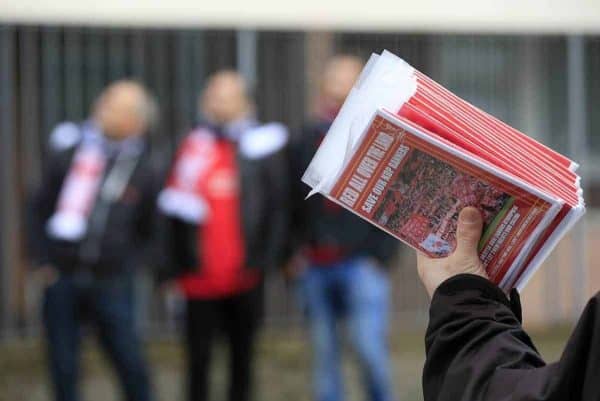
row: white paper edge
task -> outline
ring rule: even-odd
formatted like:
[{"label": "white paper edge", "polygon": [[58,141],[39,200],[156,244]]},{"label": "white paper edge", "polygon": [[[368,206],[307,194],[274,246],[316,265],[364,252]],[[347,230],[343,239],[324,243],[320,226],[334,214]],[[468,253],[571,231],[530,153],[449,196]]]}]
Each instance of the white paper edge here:
[{"label": "white paper edge", "polygon": [[506,285],[511,282],[514,273],[520,270],[526,258],[540,238],[544,230],[549,226],[560,211],[560,210],[564,204],[561,200],[561,203],[553,204],[545,213],[544,217],[532,232],[528,240],[524,244],[517,257],[509,269],[508,269],[503,278],[498,285],[501,288],[506,291],[511,290]]},{"label": "white paper edge", "polygon": [[581,206],[578,206],[571,210],[547,240],[538,253],[533,259],[525,271],[514,285],[520,293],[525,286],[560,241],[580,219],[585,213],[585,208]]}]

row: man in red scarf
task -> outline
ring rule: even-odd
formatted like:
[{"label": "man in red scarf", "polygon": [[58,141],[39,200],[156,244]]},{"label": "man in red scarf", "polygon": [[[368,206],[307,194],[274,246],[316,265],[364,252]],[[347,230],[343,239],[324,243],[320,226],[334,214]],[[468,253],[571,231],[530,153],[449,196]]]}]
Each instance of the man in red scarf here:
[{"label": "man in red scarf", "polygon": [[203,401],[207,399],[210,356],[216,336],[223,330],[230,345],[230,379],[228,399],[232,401],[244,401],[250,398],[253,350],[261,309],[261,286],[264,269],[276,266],[281,260],[287,228],[287,176],[284,153],[288,138],[287,130],[280,123],[261,125],[253,118],[253,109],[244,80],[235,71],[221,71],[210,78],[200,101],[201,110],[206,120],[189,133],[180,144],[166,187],[159,196],[159,207],[168,218],[170,226],[170,253],[172,257],[170,276],[177,275],[177,284],[187,300],[186,341],[189,369],[189,401]]}]

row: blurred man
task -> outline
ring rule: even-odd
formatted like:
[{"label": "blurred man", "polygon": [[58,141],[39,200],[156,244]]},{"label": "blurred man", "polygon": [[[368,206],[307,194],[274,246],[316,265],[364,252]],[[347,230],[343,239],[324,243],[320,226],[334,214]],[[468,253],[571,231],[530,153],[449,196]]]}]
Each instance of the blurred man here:
[{"label": "blurred man", "polygon": [[259,125],[253,116],[253,110],[244,80],[237,72],[223,71],[211,76],[200,101],[201,111],[206,119],[184,139],[179,149],[166,187],[159,196],[159,208],[169,217],[172,230],[171,238],[172,274],[178,275],[178,284],[187,301],[186,341],[189,373],[189,400],[194,401],[207,401],[211,351],[219,331],[223,331],[227,338],[230,350],[230,379],[228,397],[229,401],[244,401],[250,399],[254,345],[261,309],[261,284],[264,269],[277,265],[280,260],[288,226],[286,209],[288,179],[283,151],[288,139],[287,129],[278,124]]},{"label": "blurred man", "polygon": [[546,364],[521,325],[521,307],[517,290],[512,290],[510,300],[501,289],[489,281],[478,254],[477,247],[482,233],[483,219],[478,209],[467,207],[460,212],[457,230],[457,244],[455,252],[445,259],[430,259],[419,253],[417,262],[419,274],[431,298],[430,320],[425,339],[427,357],[423,374],[424,401],[478,401],[515,400],[550,401],[600,401],[600,292],[589,302],[559,361],[552,364]]},{"label": "blurred man", "polygon": [[315,393],[317,401],[341,401],[343,397],[340,361],[340,335],[337,330],[337,322],[343,318],[347,320],[351,341],[357,352],[364,375],[368,399],[375,401],[392,401],[392,396],[387,341],[389,298],[389,282],[384,267],[395,251],[395,240],[359,218],[321,196],[315,196],[303,201],[308,188],[300,182],[300,178],[310,161],[362,69],[362,61],[352,56],[337,56],[328,63],[323,78],[318,119],[304,130],[299,142],[294,148],[293,158],[294,182],[297,186],[293,198],[296,203],[294,213],[295,247],[297,251],[288,267],[288,273],[296,278],[300,295],[307,310],[314,349],[314,377]]},{"label": "blurred man", "polygon": [[150,238],[156,197],[153,188],[157,178],[151,167],[144,135],[154,112],[153,102],[142,86],[132,81],[119,81],[109,86],[97,100],[91,118],[81,124],[63,123],[51,135],[52,149],[41,186],[33,200],[31,211],[31,244],[39,274],[44,276],[47,286],[44,299],[43,317],[48,343],[48,353],[56,401],[78,401],[79,349],[82,322],[89,320],[97,330],[101,343],[115,367],[127,399],[131,401],[149,401],[149,380],[134,322],[133,287],[133,270]]}]

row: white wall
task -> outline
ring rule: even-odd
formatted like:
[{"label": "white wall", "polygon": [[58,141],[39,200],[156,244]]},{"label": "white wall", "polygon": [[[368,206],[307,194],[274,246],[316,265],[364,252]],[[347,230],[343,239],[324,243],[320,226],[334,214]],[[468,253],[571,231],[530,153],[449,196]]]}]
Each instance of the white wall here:
[{"label": "white wall", "polygon": [[237,0],[202,1],[194,0],[98,0],[0,0],[0,22],[102,24],[102,25],[182,26],[249,27],[288,29],[327,29],[428,32],[452,31],[467,32],[528,32],[585,33],[600,32],[600,0],[457,0],[453,1],[419,0],[383,0],[367,2],[333,0],[329,1],[315,0],[292,1],[255,0],[248,2]]}]

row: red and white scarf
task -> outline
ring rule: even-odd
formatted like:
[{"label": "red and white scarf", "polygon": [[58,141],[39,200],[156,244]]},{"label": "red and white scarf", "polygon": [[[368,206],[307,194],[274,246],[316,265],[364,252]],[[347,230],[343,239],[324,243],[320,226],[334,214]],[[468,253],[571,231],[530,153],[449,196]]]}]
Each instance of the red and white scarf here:
[{"label": "red and white scarf", "polygon": [[205,221],[209,212],[208,204],[198,189],[199,183],[208,172],[215,159],[215,139],[213,133],[204,128],[198,128],[186,137],[180,147],[176,156],[176,161],[166,186],[161,192],[158,199],[158,206],[167,215],[179,218],[190,223],[199,224]]},{"label": "red and white scarf", "polygon": [[[81,128],[81,139],[73,157],[70,168],[63,182],[54,213],[47,222],[47,230],[49,235],[54,238],[69,241],[77,241],[82,239],[88,231],[88,221],[98,197],[104,194],[108,201],[113,201],[119,197],[127,183],[137,161],[137,157],[141,150],[140,141],[136,138],[119,142],[112,142],[105,138],[103,134],[92,125],[88,123]],[[125,156],[133,161],[127,165],[127,171],[116,174],[111,174],[120,168],[118,159],[108,175],[106,173],[108,154],[115,152],[120,156]],[[110,180],[112,175],[119,178]]]},{"label": "red and white scarf", "polygon": [[99,191],[106,166],[106,157],[102,145],[102,135],[91,131],[86,133],[75,153],[69,170],[63,183],[61,191],[58,199],[56,211],[48,221],[47,228],[50,235],[55,238],[71,241],[82,239],[87,230],[87,221],[93,207]]}]

